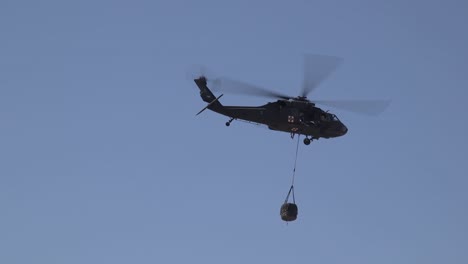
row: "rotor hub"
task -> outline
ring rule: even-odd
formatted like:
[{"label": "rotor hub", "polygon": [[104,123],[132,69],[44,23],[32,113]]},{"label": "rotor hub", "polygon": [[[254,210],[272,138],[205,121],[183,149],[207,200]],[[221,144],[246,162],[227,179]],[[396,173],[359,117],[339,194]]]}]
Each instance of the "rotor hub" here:
[{"label": "rotor hub", "polygon": [[303,96],[300,96],[296,97],[296,100],[300,101],[304,101],[308,102],[309,100],[308,101],[307,97]]}]

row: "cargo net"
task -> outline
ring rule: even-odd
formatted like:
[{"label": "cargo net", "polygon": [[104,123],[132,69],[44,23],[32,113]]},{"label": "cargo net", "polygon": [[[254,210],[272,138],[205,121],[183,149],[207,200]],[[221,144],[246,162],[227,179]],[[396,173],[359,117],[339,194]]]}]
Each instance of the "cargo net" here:
[{"label": "cargo net", "polygon": [[[295,203],[294,191],[294,187],[292,184],[286,198],[280,210],[281,219],[284,221],[288,222],[293,221],[297,219],[298,212],[298,208],[296,204]],[[291,194],[292,192],[292,203],[289,202],[289,198]]]},{"label": "cargo net", "polygon": [[[297,219],[298,212],[298,208],[295,202],[294,185],[295,175],[297,160],[299,144],[300,136],[298,136],[298,139],[296,149],[295,159],[291,186],[284,202],[281,207],[280,211],[280,215],[282,220],[288,222],[293,221]],[[292,202],[293,203],[289,202],[289,199],[292,194]]]}]

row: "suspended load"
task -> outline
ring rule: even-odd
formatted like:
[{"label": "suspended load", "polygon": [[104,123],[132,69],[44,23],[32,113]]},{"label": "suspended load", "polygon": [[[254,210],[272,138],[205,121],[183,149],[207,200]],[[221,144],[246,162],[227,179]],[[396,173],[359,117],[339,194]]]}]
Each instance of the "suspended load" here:
[{"label": "suspended load", "polygon": [[[280,215],[282,220],[288,222],[293,221],[297,219],[298,212],[298,208],[296,204],[295,205],[294,188],[292,184],[286,198],[280,210]],[[293,199],[292,203],[289,203],[289,197],[292,192],[292,195]]]},{"label": "suspended load", "polygon": [[294,203],[284,203],[281,207],[280,213],[282,221],[287,221],[287,222],[296,220],[297,218],[298,212],[298,208],[296,204]]}]

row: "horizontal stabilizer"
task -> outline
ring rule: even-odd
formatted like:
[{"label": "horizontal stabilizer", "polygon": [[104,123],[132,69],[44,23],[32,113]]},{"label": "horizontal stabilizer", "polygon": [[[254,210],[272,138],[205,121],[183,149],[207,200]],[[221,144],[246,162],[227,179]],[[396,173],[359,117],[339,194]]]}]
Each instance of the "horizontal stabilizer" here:
[{"label": "horizontal stabilizer", "polygon": [[198,115],[208,108],[214,103],[218,101],[223,95],[222,93],[220,96],[215,99],[211,102],[209,104],[196,114],[197,115]]}]

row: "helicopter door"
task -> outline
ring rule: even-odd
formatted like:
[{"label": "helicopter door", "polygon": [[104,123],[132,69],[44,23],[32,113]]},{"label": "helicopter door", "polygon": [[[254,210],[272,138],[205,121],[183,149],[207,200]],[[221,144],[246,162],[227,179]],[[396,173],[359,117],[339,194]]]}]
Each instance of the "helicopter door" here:
[{"label": "helicopter door", "polygon": [[291,110],[288,116],[288,123],[297,123],[299,120],[299,113],[297,109],[291,109]]}]

